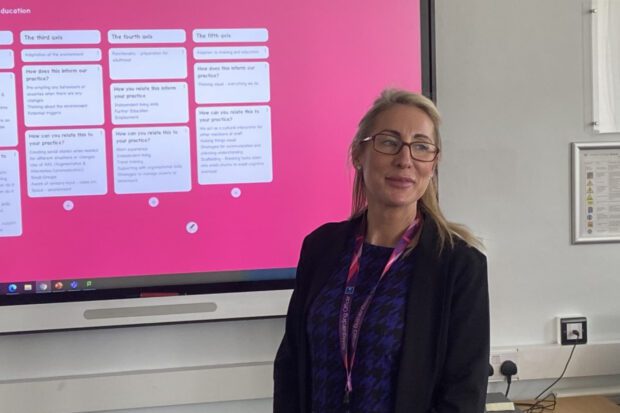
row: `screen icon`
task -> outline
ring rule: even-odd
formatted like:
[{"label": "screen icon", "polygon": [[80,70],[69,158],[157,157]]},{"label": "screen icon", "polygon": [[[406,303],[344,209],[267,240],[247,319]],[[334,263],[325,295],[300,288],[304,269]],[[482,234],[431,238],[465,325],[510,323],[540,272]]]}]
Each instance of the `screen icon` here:
[{"label": "screen icon", "polygon": [[17,285],[13,283],[11,284],[9,284],[7,288],[8,293],[16,293],[18,289]]},{"label": "screen icon", "polygon": [[54,283],[54,290],[62,290],[64,286],[62,282],[60,281],[58,281]]},{"label": "screen icon", "polygon": [[70,286],[71,289],[77,289],[79,285],[80,284],[76,281],[71,281]]},{"label": "screen icon", "polygon": [[23,291],[27,293],[29,293],[33,292],[33,284],[31,283],[24,283],[23,287]]},{"label": "screen icon", "polygon": [[38,292],[49,292],[50,290],[50,282],[48,281],[37,281],[36,286],[37,293]]},{"label": "screen icon", "polygon": [[92,288],[93,284],[94,283],[90,280],[87,280],[85,284],[85,287],[88,288]]}]

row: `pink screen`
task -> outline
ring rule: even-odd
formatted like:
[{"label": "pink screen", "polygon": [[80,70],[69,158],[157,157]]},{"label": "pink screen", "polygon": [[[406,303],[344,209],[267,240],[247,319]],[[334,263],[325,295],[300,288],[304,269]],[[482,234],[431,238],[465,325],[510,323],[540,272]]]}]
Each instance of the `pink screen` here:
[{"label": "pink screen", "polygon": [[346,153],[357,123],[381,89],[392,86],[421,91],[419,2],[410,0],[368,1],[198,0],[106,1],[15,1],[0,18],[0,282],[184,273],[295,267],[303,237],[323,222],[347,219],[350,208],[352,173]]}]

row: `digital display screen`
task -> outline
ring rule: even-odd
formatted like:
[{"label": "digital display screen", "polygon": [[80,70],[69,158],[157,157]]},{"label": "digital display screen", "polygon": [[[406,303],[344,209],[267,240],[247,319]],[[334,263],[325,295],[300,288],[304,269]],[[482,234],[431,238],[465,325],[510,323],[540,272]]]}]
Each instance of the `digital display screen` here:
[{"label": "digital display screen", "polygon": [[4,304],[23,302],[16,297],[45,295],[44,301],[87,297],[69,293],[163,285],[232,284],[241,289],[244,281],[268,281],[292,279],[303,237],[322,223],[346,219],[350,211],[353,174],[346,155],[358,122],[382,89],[393,86],[422,91],[422,66],[420,2],[408,0],[390,0],[386,2],[249,0],[209,1],[200,0],[108,2],[17,0],[3,3],[0,12],[0,291]]}]

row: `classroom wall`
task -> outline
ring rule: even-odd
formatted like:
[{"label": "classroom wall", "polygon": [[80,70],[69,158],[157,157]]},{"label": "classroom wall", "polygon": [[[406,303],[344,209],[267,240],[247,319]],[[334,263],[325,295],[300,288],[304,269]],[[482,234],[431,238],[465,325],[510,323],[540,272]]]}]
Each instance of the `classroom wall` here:
[{"label": "classroom wall", "polygon": [[570,245],[571,206],[570,142],[618,141],[619,134],[597,134],[592,131],[589,26],[588,2],[579,0],[531,1],[499,1],[470,0],[466,2],[437,1],[437,101],[445,120],[442,131],[445,141],[444,163],[440,172],[440,197],[446,213],[451,218],[471,226],[483,239],[488,250],[492,309],[492,346],[547,343],[555,341],[554,317],[564,314],[581,314],[589,318],[591,341],[620,340],[620,275],[620,243]]},{"label": "classroom wall", "polygon": [[[561,357],[542,357],[538,345],[555,343],[555,316],[579,314],[588,317],[589,343],[609,343],[598,348],[584,347],[576,349],[571,365],[575,368],[570,375],[607,374],[595,379],[574,379],[563,386],[620,386],[619,370],[620,347],[611,344],[620,341],[620,243],[571,245],[571,159],[570,142],[619,141],[619,134],[595,134],[592,127],[591,47],[590,42],[591,2],[582,0],[524,1],[469,0],[464,2],[436,1],[437,103],[443,115],[444,157],[440,172],[440,200],[448,218],[469,225],[484,241],[488,253],[491,302],[492,346],[518,347],[523,376],[535,377],[536,362],[553,375],[559,376],[568,355],[567,349],[553,351]],[[533,397],[548,381],[520,382],[510,392],[516,397]],[[504,390],[505,384],[492,384],[493,389]],[[602,368],[591,368],[599,362]],[[605,365],[614,367],[604,371]]]},{"label": "classroom wall", "polygon": [[[472,0],[464,1],[440,0],[436,1],[437,101],[443,116],[444,157],[440,172],[440,197],[448,218],[466,223],[483,238],[488,250],[492,319],[492,346],[522,347],[526,354],[530,345],[550,346],[555,340],[553,317],[562,314],[581,314],[589,317],[590,343],[620,342],[620,307],[619,244],[570,245],[570,141],[620,140],[618,135],[595,135],[590,127],[589,32],[587,9],[590,2],[579,0]],[[270,412],[271,363],[283,330],[283,319],[269,319],[0,336],[0,399],[5,410],[13,412],[120,411],[141,407],[178,405],[183,407],[162,407],[148,412]],[[604,377],[570,378],[561,385],[582,387],[620,385],[619,370]],[[515,394],[530,398],[549,380],[516,383]]]},{"label": "classroom wall", "polygon": [[[272,389],[271,375],[273,358],[283,332],[283,319],[260,319],[232,321],[58,332],[0,336],[0,411],[14,413],[88,412],[145,408],[155,406],[165,406],[200,405],[200,412],[269,412]],[[161,412],[183,411],[175,407]]]}]

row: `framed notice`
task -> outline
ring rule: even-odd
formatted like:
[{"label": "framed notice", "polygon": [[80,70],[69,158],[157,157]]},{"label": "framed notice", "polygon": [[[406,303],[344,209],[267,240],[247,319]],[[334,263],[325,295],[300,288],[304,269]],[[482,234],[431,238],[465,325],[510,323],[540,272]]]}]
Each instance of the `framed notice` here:
[{"label": "framed notice", "polygon": [[599,143],[572,143],[572,179],[573,199],[572,242],[577,243],[620,242],[620,142],[603,142]]}]

